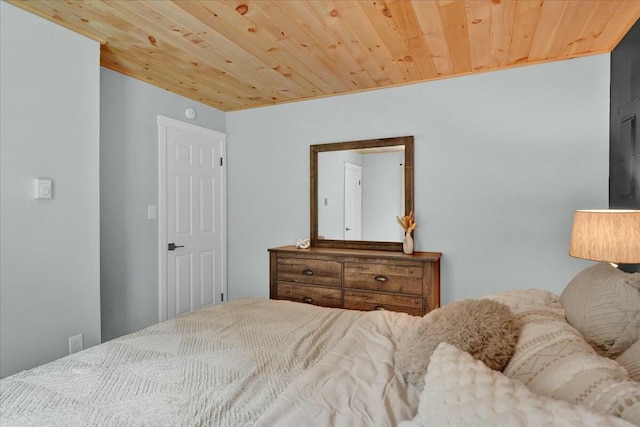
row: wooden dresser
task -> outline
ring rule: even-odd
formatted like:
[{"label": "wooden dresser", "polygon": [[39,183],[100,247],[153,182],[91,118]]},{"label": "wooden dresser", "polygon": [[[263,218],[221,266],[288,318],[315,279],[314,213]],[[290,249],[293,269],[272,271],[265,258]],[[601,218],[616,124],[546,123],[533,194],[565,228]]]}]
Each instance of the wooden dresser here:
[{"label": "wooden dresser", "polygon": [[367,250],[318,248],[297,249],[294,245],[269,249],[270,257],[270,299],[283,299],[329,307],[359,310],[391,310],[421,316],[440,306],[440,261],[441,253],[429,252],[416,252],[411,255],[398,252]]}]

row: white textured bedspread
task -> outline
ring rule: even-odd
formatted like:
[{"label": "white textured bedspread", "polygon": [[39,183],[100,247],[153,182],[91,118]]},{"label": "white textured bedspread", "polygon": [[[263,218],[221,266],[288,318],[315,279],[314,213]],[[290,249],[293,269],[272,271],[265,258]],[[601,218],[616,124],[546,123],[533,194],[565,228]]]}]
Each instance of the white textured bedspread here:
[{"label": "white textured bedspread", "polygon": [[407,385],[402,376],[395,371],[393,359],[398,338],[403,331],[419,318],[402,313],[373,311],[366,313],[354,323],[343,339],[314,366],[301,374],[256,423],[259,427],[280,426],[329,426],[336,427],[397,426],[401,421],[413,418],[419,401],[419,392],[415,387]]},{"label": "white textured bedspread", "polygon": [[370,313],[322,308],[284,301],[246,299],[213,306],[86,350],[0,381],[0,423],[3,427],[32,425],[61,426],[102,425],[106,426],[171,425],[206,426],[248,426],[256,423],[263,426],[338,425],[391,425],[413,416],[418,402],[417,391],[407,387],[393,369],[393,353],[399,332],[418,318],[398,313]]}]

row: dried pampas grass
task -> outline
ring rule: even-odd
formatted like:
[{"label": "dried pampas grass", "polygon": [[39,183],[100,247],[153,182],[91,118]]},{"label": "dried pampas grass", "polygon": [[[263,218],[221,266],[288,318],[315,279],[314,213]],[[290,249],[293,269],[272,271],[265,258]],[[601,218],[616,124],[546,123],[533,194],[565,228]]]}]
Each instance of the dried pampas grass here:
[{"label": "dried pampas grass", "polygon": [[410,214],[406,216],[401,216],[403,217],[398,216],[397,219],[398,223],[402,226],[405,231],[405,233],[410,233],[416,229],[417,228],[417,224],[415,222],[414,216],[413,212],[410,212]]}]

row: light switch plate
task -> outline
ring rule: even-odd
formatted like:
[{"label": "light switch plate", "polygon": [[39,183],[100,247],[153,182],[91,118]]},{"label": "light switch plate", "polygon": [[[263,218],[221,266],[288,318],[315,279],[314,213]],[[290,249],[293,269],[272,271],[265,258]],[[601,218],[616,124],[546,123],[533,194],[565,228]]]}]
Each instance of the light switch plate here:
[{"label": "light switch plate", "polygon": [[37,199],[52,199],[52,180],[48,178],[34,178],[34,197]]}]

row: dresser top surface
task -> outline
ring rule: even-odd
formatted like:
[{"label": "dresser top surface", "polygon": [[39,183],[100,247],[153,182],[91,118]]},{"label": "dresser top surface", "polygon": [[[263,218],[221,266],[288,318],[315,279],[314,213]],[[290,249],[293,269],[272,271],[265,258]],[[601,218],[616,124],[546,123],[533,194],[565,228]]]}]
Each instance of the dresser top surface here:
[{"label": "dresser top surface", "polygon": [[372,250],[350,249],[345,249],[323,248],[313,247],[305,249],[299,249],[293,245],[285,246],[267,249],[270,252],[289,252],[298,254],[351,256],[372,257],[377,257],[389,259],[425,261],[435,262],[439,260],[442,255],[440,252],[418,252],[408,255],[401,252]]}]

